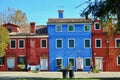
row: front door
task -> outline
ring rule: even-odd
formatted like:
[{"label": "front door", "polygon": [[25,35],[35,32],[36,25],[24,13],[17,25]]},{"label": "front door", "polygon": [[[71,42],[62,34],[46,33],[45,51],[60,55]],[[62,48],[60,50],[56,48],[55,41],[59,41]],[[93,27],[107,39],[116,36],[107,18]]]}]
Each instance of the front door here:
[{"label": "front door", "polygon": [[48,70],[48,59],[40,59],[40,62],[41,70]]},{"label": "front door", "polygon": [[83,70],[83,59],[81,58],[76,58],[76,70],[80,71]]},{"label": "front door", "polygon": [[7,59],[7,66],[8,70],[14,70],[15,66],[15,59],[12,57],[8,58]]},{"label": "front door", "polygon": [[98,70],[103,70],[103,68],[102,57],[95,57],[95,65]]}]

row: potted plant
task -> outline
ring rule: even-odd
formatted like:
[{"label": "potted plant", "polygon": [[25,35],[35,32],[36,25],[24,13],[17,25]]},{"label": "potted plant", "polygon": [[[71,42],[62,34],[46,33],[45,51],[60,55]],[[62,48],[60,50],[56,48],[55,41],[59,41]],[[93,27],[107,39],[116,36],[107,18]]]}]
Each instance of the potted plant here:
[{"label": "potted plant", "polygon": [[69,72],[69,76],[70,78],[74,78],[74,71],[72,67],[72,63],[70,61],[68,67]]},{"label": "potted plant", "polygon": [[19,64],[18,66],[22,72],[25,68],[25,64]]}]

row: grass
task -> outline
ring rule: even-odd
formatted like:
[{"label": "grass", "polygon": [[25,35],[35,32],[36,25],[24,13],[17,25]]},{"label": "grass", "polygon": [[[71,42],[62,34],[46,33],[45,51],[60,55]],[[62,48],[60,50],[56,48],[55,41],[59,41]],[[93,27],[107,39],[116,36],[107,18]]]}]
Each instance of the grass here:
[{"label": "grass", "polygon": [[60,79],[56,78],[58,79],[54,78],[0,78],[0,80],[120,80],[120,78],[84,78],[74,79],[76,78],[70,79],[68,78],[64,79],[60,78],[62,79],[58,78]]}]

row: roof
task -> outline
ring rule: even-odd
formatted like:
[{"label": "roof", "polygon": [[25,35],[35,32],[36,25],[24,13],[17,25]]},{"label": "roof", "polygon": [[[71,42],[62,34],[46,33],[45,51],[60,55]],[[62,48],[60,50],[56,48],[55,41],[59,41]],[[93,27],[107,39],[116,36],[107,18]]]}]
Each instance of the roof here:
[{"label": "roof", "polygon": [[61,18],[63,19],[55,18],[49,18],[48,21],[48,23],[88,23],[92,22],[92,19],[79,18]]},{"label": "roof", "polygon": [[5,23],[7,24],[3,24],[3,26],[11,25],[15,27],[19,27],[19,28],[21,27],[15,24],[9,23]]}]

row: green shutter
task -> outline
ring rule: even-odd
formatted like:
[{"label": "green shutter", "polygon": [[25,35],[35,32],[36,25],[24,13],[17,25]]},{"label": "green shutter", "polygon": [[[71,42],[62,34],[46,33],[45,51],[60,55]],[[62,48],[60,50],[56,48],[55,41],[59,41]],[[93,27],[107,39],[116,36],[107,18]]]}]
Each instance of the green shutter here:
[{"label": "green shutter", "polygon": [[62,46],[62,40],[57,40],[57,48],[61,48]]},{"label": "green shutter", "polygon": [[69,25],[69,31],[74,31],[74,26],[73,25]]},{"label": "green shutter", "polygon": [[85,47],[90,47],[90,40],[85,40]]},{"label": "green shutter", "polygon": [[71,66],[74,66],[74,59],[69,59],[69,63],[73,65]]},{"label": "green shutter", "polygon": [[90,66],[90,59],[86,59],[86,66]]},{"label": "green shutter", "polygon": [[86,25],[85,27],[85,31],[90,31],[90,27]]}]

